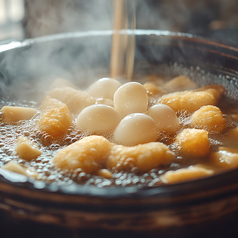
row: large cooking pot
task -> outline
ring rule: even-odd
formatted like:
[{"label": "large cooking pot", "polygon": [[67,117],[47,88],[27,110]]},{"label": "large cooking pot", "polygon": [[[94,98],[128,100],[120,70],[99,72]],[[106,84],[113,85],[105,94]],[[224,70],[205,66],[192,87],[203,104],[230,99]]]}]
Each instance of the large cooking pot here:
[{"label": "large cooking pot", "polygon": [[[80,228],[95,228],[115,230],[148,231],[171,231],[173,227],[182,228],[194,225],[201,226],[224,218],[237,213],[238,209],[238,169],[229,171],[206,178],[194,181],[156,187],[112,187],[102,188],[72,184],[68,186],[54,184],[50,184],[0,169],[0,208],[15,217],[29,219],[41,222]],[[49,81],[57,76],[66,77],[81,87],[86,87],[94,79],[109,75],[111,39],[112,31],[100,32],[72,33],[27,40],[20,42],[13,42],[0,46],[0,81],[1,97],[13,97],[30,100],[35,99],[37,92],[41,98],[44,83]],[[238,99],[237,87],[238,77],[238,49],[219,43],[185,34],[156,31],[136,30],[136,46],[134,74],[136,79],[151,73],[162,74],[169,77],[185,73],[200,85],[215,84],[222,84],[225,88],[225,96],[235,104]],[[128,34],[133,34],[129,30]]]}]

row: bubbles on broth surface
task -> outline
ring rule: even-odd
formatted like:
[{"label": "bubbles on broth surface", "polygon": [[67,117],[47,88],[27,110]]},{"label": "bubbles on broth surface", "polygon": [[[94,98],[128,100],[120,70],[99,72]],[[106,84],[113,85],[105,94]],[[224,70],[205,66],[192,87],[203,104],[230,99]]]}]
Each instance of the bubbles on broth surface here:
[{"label": "bubbles on broth surface", "polygon": [[[170,63],[169,67],[165,67],[165,73],[168,73],[169,69],[170,68],[175,74],[182,75],[186,75],[193,79],[198,85],[199,86],[203,86],[211,84],[217,84],[221,85],[226,89],[224,93],[227,99],[231,101],[231,103],[238,102],[238,76],[237,78],[238,73],[236,72],[228,72],[225,75],[225,69],[221,68],[223,67],[218,68],[214,66],[209,65],[208,64],[207,69],[203,69],[198,66],[191,66],[188,68],[181,64],[179,64],[175,62],[176,63]],[[214,74],[210,72],[213,70],[213,66],[216,71],[221,72],[221,74]],[[231,74],[229,76],[228,73],[229,73]]]},{"label": "bubbles on broth surface", "polygon": [[[32,120],[28,121],[21,121],[15,124],[6,124],[0,121],[0,167],[12,160],[27,168],[34,168],[38,175],[38,179],[51,183],[68,184],[76,183],[86,185],[91,185],[99,187],[116,186],[159,186],[163,183],[160,177],[168,170],[175,170],[195,164],[199,161],[195,159],[188,160],[189,161],[177,154],[176,162],[171,163],[169,166],[161,166],[144,173],[139,173],[137,168],[132,168],[130,172],[117,171],[115,170],[110,171],[112,175],[111,178],[107,178],[94,174],[87,174],[80,169],[73,171],[63,171],[55,167],[52,163],[52,159],[59,150],[90,134],[82,133],[79,128],[78,130],[74,122],[69,128],[65,136],[64,135],[61,139],[55,140],[50,136],[39,131],[35,125],[36,125],[39,119],[39,113]],[[200,85],[207,84],[207,82],[214,83],[218,83],[227,78],[226,84],[229,89],[232,79],[222,75],[215,76],[208,73],[198,67],[192,67],[188,69],[178,64],[172,64],[168,70],[169,71],[172,67],[176,75],[187,75],[198,80]],[[16,143],[19,136],[25,136],[30,139],[35,143],[40,146],[42,153],[38,158],[28,162],[18,157],[15,152]],[[181,127],[186,128],[189,126],[188,114],[184,112],[178,115],[179,123],[179,128],[177,132],[171,132],[161,131],[158,136],[158,141],[159,141],[169,146],[172,151],[176,151],[177,149],[172,139],[181,128]],[[37,103],[33,101],[7,101],[2,100],[0,103],[1,106],[5,105],[18,106],[37,107]],[[215,135],[210,137],[211,146],[215,148],[215,149],[223,144]],[[230,127],[235,127],[234,120],[228,123]],[[150,106],[156,103],[152,97]],[[107,135],[107,139],[111,140],[112,135]],[[233,110],[238,114],[238,110],[235,107]]]},{"label": "bubbles on broth surface", "polygon": [[[74,171],[63,171],[55,167],[51,162],[53,156],[62,148],[80,139],[86,135],[77,130],[74,125],[69,128],[67,134],[63,138],[54,141],[47,135],[38,131],[35,126],[38,120],[37,115],[36,118],[29,121],[21,121],[15,124],[7,124],[0,121],[0,168],[10,161],[14,161],[26,168],[33,168],[38,175],[38,179],[48,182],[56,182],[60,184],[68,184],[75,183],[89,185],[93,185],[98,187],[115,186],[131,186],[135,185],[144,186],[150,184],[154,186],[162,183],[158,178],[158,176],[165,171],[161,169],[154,169],[153,172],[144,174],[139,174],[136,168],[129,173],[127,172],[120,172],[114,171],[111,178],[103,178],[102,176],[86,174],[86,173],[79,169]],[[15,148],[17,143],[17,138],[22,135],[29,138],[40,146],[43,154],[37,158],[30,161],[26,161],[18,157],[15,152]],[[22,106],[22,103],[18,102],[5,102],[3,101],[1,106],[8,104]],[[26,106],[34,106],[36,105],[24,104]]]}]

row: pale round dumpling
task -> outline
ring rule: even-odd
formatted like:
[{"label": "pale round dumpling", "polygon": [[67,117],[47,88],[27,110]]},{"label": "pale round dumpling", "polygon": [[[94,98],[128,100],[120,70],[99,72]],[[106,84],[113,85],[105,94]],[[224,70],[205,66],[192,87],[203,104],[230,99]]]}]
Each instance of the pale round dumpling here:
[{"label": "pale round dumpling", "polygon": [[91,85],[88,90],[88,94],[92,96],[92,97],[99,98],[104,98],[113,99],[114,94],[117,89],[121,86],[121,84],[118,80],[110,78],[101,78]]},{"label": "pale round dumpling", "polygon": [[76,124],[78,128],[78,129],[91,133],[97,133],[102,134],[107,133],[114,129],[118,124],[120,120],[119,118],[119,114],[117,112],[114,108],[107,105],[100,104],[96,104],[87,107],[82,110],[78,116],[76,120]]},{"label": "pale round dumpling", "polygon": [[114,107],[119,113],[122,118],[127,115],[131,114],[132,113],[143,113],[147,111],[148,99],[147,93],[145,88],[140,83],[134,82],[124,83],[121,87],[120,86],[117,90],[114,95]]},{"label": "pale round dumpling", "polygon": [[153,106],[148,110],[147,114],[153,118],[156,124],[158,132],[159,131],[168,130],[172,131],[176,131],[178,129],[179,125],[179,121],[177,117],[175,112],[168,106],[163,104],[157,104]]},{"label": "pale round dumpling", "polygon": [[129,115],[128,115],[121,120],[114,132],[113,137],[116,143],[127,146],[132,146],[149,142],[155,142],[157,138],[157,134],[156,127],[154,120],[149,116],[145,114],[141,113],[134,113]]}]

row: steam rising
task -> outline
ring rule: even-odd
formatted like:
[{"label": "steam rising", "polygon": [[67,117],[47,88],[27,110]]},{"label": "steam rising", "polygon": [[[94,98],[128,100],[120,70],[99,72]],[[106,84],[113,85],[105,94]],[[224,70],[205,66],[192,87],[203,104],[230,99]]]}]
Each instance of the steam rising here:
[{"label": "steam rising", "polygon": [[[34,37],[63,32],[72,32],[81,31],[81,33],[72,34],[72,39],[66,39],[64,35],[59,35],[52,37],[38,39],[32,44],[31,40],[25,41],[26,47],[22,49],[13,50],[1,55],[0,64],[0,73],[2,74],[2,92],[6,92],[3,88],[6,85],[11,84],[13,91],[8,91],[6,94],[12,93],[18,97],[26,97],[28,93],[36,89],[38,90],[48,88],[50,83],[57,77],[73,80],[76,85],[85,88],[93,81],[99,78],[109,76],[111,36],[106,36],[112,33],[103,32],[104,36],[101,36],[99,31],[104,30],[112,30],[113,22],[113,1],[106,0],[98,1],[86,0],[88,1],[49,1],[26,1],[27,17],[28,21],[25,24],[26,32],[26,36],[30,37]],[[91,31],[88,35],[82,32],[88,32]],[[98,35],[96,40],[94,35]],[[25,91],[23,93],[19,89]]]},{"label": "steam rising", "polygon": [[102,0],[98,1],[92,0],[50,0],[52,1],[44,0],[39,1],[35,0],[28,0],[26,5],[27,19],[25,25],[27,32],[27,37],[36,37],[44,35],[48,35],[65,32],[85,31],[100,30],[111,30],[113,26],[113,0]]},{"label": "steam rising", "polygon": [[[24,42],[25,47],[0,53],[0,93],[8,95],[12,92],[18,97],[34,96],[33,90],[44,90],[48,89],[50,84],[55,78],[59,77],[71,80],[80,87],[85,88],[95,80],[110,75],[110,61],[111,39],[113,24],[113,4],[114,0],[46,0],[26,0],[27,21],[25,23],[26,34],[27,38],[32,38],[47,35],[57,34],[56,38],[52,37],[38,39],[32,43],[31,39]],[[193,28],[195,22],[191,21],[193,14],[205,8],[208,9],[203,18],[209,23],[210,9],[215,6],[209,4],[204,0],[196,2],[187,0],[172,1],[173,5],[164,0],[160,1],[154,0],[127,0],[136,2],[136,9],[137,29],[155,29],[175,31],[186,31],[189,27]],[[142,43],[147,45],[136,51],[136,57],[141,61],[136,65],[141,71],[154,62],[161,63],[166,49],[159,47],[160,51],[155,51],[150,40],[141,39]],[[185,48],[181,44],[182,48],[173,53],[175,58],[179,55],[185,57],[187,53]],[[67,38],[60,34],[66,32],[80,32],[73,34],[69,33]],[[166,45],[168,45],[169,38],[164,40]],[[7,89],[14,88],[11,92]],[[148,59],[145,55],[145,50],[147,53]],[[188,9],[194,9],[189,12]]]},{"label": "steam rising", "polygon": [[[48,89],[50,84],[58,77],[59,77],[71,80],[79,87],[85,88],[94,80],[109,75],[110,40],[110,36],[97,36],[97,40],[95,42],[95,36],[96,32],[91,32],[91,34],[76,34],[68,38],[63,35],[56,38],[53,37],[38,39],[32,43],[31,40],[26,41],[26,46],[23,48],[15,49],[12,51],[6,51],[6,54],[3,54],[0,63],[1,74],[4,76],[4,81],[7,85],[12,84],[9,88],[13,88],[13,93],[20,97],[20,96],[24,97],[35,90],[39,91]],[[20,89],[24,90],[23,94]]]},{"label": "steam rising", "polygon": [[[14,93],[18,92],[21,95],[19,88],[23,88],[24,92],[23,96],[25,97],[27,92],[32,89],[31,83],[34,82],[36,89],[47,88],[51,81],[58,77],[74,80],[76,84],[82,87],[86,87],[91,82],[85,82],[86,78],[89,81],[109,76],[111,40],[111,37],[100,37],[95,41],[91,40],[92,35],[79,40],[65,40],[63,36],[52,41],[46,42],[39,40],[39,44],[35,42],[32,46],[30,41],[26,42],[28,50],[21,49],[7,53],[0,62],[0,69],[4,79],[5,84],[11,84],[15,85]],[[32,0],[26,0],[26,19],[25,23],[26,37],[31,38],[65,32],[80,32],[113,30],[113,19],[114,15],[113,8],[114,0],[102,0],[98,1],[92,0],[71,0],[63,1],[53,0],[49,1],[45,0],[40,1]],[[150,4],[155,1],[132,0],[136,3],[137,9],[137,18],[139,23],[139,27],[153,26],[154,27],[161,27],[162,21],[158,21],[158,14]],[[99,65],[98,70],[93,66]],[[162,23],[166,26],[168,24]]]}]

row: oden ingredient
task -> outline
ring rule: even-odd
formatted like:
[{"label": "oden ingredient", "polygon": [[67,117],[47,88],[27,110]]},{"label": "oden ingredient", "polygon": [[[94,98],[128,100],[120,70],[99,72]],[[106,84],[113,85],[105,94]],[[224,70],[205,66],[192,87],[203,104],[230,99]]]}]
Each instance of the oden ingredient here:
[{"label": "oden ingredient", "polygon": [[128,146],[132,146],[145,143],[151,142],[155,142],[157,138],[157,134],[156,125],[153,119],[149,116],[145,114],[141,113],[133,113],[129,115],[128,115],[121,120],[119,124],[115,130],[113,134],[113,138],[116,143]]},{"label": "oden ingredient", "polygon": [[63,103],[56,99],[55,99],[48,97],[43,101],[41,108],[42,108],[42,113],[38,124],[39,130],[48,134],[54,138],[57,138],[63,136],[67,131],[72,122],[72,118],[69,110],[67,106]]},{"label": "oden ingredient", "polygon": [[19,107],[7,106],[3,106],[5,107],[2,107],[1,111],[3,114],[3,121],[6,122],[17,122],[21,120],[29,120],[36,114],[37,110],[33,108]]},{"label": "oden ingredient", "polygon": [[163,143],[155,142],[150,143],[142,144],[136,146],[128,147],[120,145],[116,145],[112,147],[111,153],[109,157],[108,164],[109,168],[119,171],[123,170],[130,171],[134,168],[137,168],[141,172],[147,172],[154,168],[155,168],[161,165],[165,165],[170,163],[174,157],[174,153],[170,150],[168,146],[164,145]]},{"label": "oden ingredient", "polygon": [[134,82],[130,82],[124,84],[118,88],[114,95],[114,107],[116,111],[120,114],[121,118],[125,117],[127,115],[134,113],[143,113],[147,111],[148,102],[148,98],[146,90],[140,83]]},{"label": "oden ingredient", "polygon": [[54,158],[53,163],[58,167],[62,169],[75,170],[79,168],[88,173],[93,173],[103,168],[107,168],[113,169],[117,171],[121,170],[125,170],[129,171],[134,167],[138,168],[140,172],[145,172],[157,167],[162,164],[167,164],[173,160],[174,154],[166,145],[157,142],[140,145],[132,147],[128,147],[120,145],[116,145],[111,143],[102,136],[89,136],[79,141],[74,143],[58,152]]},{"label": "oden ingredient", "polygon": [[204,130],[198,129],[185,129],[180,133],[178,134],[175,140],[176,145],[177,143],[178,148],[183,156],[195,158],[197,157],[202,158],[210,153],[210,142],[208,136],[208,132]]},{"label": "oden ingredient", "polygon": [[196,166],[188,166],[190,167],[186,168],[179,169],[175,171],[169,171],[165,173],[162,177],[162,181],[165,183],[175,183],[182,182],[190,180],[193,180],[210,176],[214,174],[214,172],[215,171],[204,168]]},{"label": "oden ingredient", "polygon": [[193,112],[199,109],[203,106],[208,105],[217,105],[218,102],[223,92],[222,87],[214,87],[210,86],[210,88],[201,88],[200,90],[188,91],[178,92],[167,94],[158,99],[158,103],[166,104],[167,105],[171,107],[175,112],[182,111]]},{"label": "oden ingredient", "polygon": [[110,153],[111,148],[111,144],[108,140],[101,136],[90,136],[82,139],[70,145],[59,151],[53,159],[53,163],[58,167],[62,169],[74,170],[80,168],[87,173],[92,173],[96,171],[105,166],[108,157]]},{"label": "oden ingredient", "polygon": [[27,138],[22,136],[20,136],[19,138],[18,136],[18,141],[17,145],[16,150],[17,155],[21,158],[29,161],[33,159],[35,159],[43,153],[39,150],[38,146]]},{"label": "oden ingredient", "polygon": [[225,120],[221,111],[218,107],[209,105],[208,106],[204,106],[199,109],[192,114],[191,119],[190,125],[191,127],[203,129],[208,131],[209,132],[218,132],[216,133],[222,132],[225,128]]},{"label": "oden ingredient", "polygon": [[118,124],[120,120],[119,114],[118,113],[114,108],[107,105],[99,104],[95,104],[97,105],[92,105],[85,108],[80,112],[76,120],[77,127],[81,130],[85,131],[89,133],[95,133],[106,134],[109,132],[113,133],[112,132]]},{"label": "oden ingredient", "polygon": [[[75,89],[74,85],[62,80],[55,81],[61,85],[54,84],[57,88],[52,89],[39,108],[35,109],[18,107],[3,107],[2,112],[0,154],[10,157],[12,161],[6,160],[2,167],[29,176],[27,170],[32,164],[35,169],[37,178],[46,181],[87,184],[98,186],[129,186],[138,184],[152,186],[186,181],[210,176],[219,171],[238,167],[238,151],[236,150],[238,137],[237,122],[238,109],[227,110],[219,101],[223,93],[223,87],[215,85],[194,89],[195,85],[188,77],[182,76],[165,83],[161,78],[152,77],[144,84],[136,82],[122,83],[117,80],[109,78],[101,78],[84,91]],[[223,113],[228,111],[228,115]]]}]

